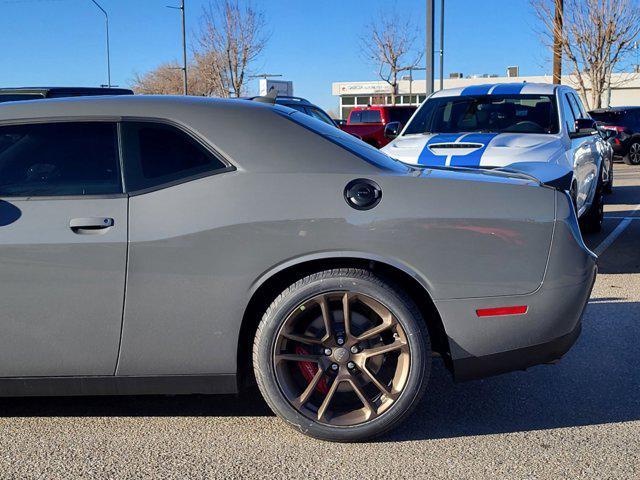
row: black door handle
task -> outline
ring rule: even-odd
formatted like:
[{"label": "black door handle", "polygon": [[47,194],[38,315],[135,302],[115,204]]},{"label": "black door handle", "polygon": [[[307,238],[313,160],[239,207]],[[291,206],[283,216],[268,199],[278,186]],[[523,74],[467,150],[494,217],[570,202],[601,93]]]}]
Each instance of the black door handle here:
[{"label": "black door handle", "polygon": [[92,217],[88,218],[75,218],[70,220],[69,226],[72,231],[77,234],[91,234],[104,233],[114,226],[115,223],[113,218],[103,217]]}]

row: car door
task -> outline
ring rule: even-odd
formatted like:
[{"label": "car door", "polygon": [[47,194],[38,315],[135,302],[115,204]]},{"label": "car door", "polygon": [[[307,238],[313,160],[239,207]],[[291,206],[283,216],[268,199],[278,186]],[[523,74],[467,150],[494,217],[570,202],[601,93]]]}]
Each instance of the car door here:
[{"label": "car door", "polygon": [[[139,121],[122,123],[122,131],[126,188],[130,195],[130,240],[127,275],[127,291],[120,357],[116,374],[124,376],[139,375],[197,374],[229,372],[234,360],[235,345],[221,337],[226,321],[237,320],[230,312],[218,310],[220,296],[234,296],[222,265],[227,261],[221,242],[244,240],[230,236],[226,230],[215,227],[229,207],[219,196],[224,182],[223,173],[234,169],[192,134],[172,124]],[[247,191],[248,199],[253,192]]]},{"label": "car door", "polygon": [[[600,166],[603,162],[603,151],[598,144],[602,138],[597,134],[586,134],[583,145],[588,148],[588,154],[583,165],[584,169],[583,177],[585,178],[585,189],[586,201],[589,205],[593,200],[597,184],[599,179],[599,170]],[[583,105],[581,100],[575,92],[569,93],[571,104],[576,111],[580,118],[586,119],[590,118]]]},{"label": "car door", "polygon": [[576,127],[576,121],[580,116],[579,109],[571,97],[569,91],[561,91],[560,96],[563,112],[564,127],[568,136],[568,148],[566,153],[568,158],[569,163],[573,165],[575,188],[575,199],[578,215],[582,215],[588,206],[590,188],[591,184],[590,173],[593,160],[592,146],[592,140],[587,136],[577,136]]},{"label": "car door", "polygon": [[117,361],[122,318],[127,247],[127,198],[123,193],[117,139],[117,124],[108,122],[73,122],[0,125],[0,377],[114,375]]}]

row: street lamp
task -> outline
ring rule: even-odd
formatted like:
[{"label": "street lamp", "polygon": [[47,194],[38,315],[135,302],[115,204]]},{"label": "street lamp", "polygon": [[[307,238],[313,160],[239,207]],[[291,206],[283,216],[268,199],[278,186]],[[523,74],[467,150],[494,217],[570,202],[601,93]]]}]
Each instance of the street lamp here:
[{"label": "street lamp", "polygon": [[98,4],[96,0],[91,0],[101,11],[105,15],[106,27],[106,36],[107,58],[107,63],[108,79],[107,86],[111,88],[111,78],[110,57],[110,53],[109,30],[109,22],[108,15],[105,9],[99,4]]}]

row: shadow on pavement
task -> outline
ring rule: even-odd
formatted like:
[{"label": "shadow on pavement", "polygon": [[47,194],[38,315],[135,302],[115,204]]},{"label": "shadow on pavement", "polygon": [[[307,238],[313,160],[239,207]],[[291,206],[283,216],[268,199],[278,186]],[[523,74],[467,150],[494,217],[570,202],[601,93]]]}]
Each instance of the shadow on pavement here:
[{"label": "shadow on pavement", "polygon": [[614,185],[613,194],[605,196],[605,203],[612,205],[637,205],[640,201],[640,185]]},{"label": "shadow on pavement", "polygon": [[519,372],[468,383],[454,384],[445,375],[442,367],[435,368],[425,399],[412,419],[404,428],[387,436],[383,440],[401,441],[503,433],[591,425],[640,420],[640,348],[640,320],[637,313],[640,309],[639,302],[616,302],[595,298],[588,306],[583,322],[583,333],[574,347],[558,365],[546,365],[535,367],[526,372]]}]

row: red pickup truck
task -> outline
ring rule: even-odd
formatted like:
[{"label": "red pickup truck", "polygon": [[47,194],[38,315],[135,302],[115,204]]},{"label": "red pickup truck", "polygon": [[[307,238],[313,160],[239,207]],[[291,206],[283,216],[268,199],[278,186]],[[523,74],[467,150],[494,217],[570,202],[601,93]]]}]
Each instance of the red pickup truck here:
[{"label": "red pickup truck", "polygon": [[404,126],[417,108],[414,106],[369,106],[356,108],[351,111],[346,125],[339,127],[344,131],[360,138],[367,143],[377,148],[382,148],[392,140],[385,136],[385,128],[389,123],[396,124],[394,130],[400,131]]}]

